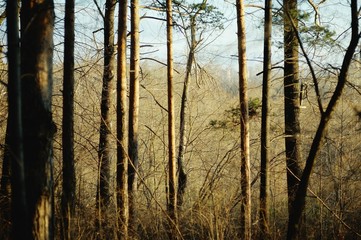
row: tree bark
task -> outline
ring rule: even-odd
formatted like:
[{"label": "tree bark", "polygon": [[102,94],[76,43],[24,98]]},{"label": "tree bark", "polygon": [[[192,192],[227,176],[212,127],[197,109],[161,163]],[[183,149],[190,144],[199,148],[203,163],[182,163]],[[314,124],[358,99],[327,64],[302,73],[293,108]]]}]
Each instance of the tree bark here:
[{"label": "tree bark", "polygon": [[338,76],[338,82],[331,98],[327,106],[326,110],[322,113],[318,128],[312,143],[303,173],[295,196],[295,200],[292,202],[290,212],[287,235],[287,239],[292,240],[297,239],[300,226],[299,226],[302,213],[305,207],[307,191],[309,180],[313,168],[314,162],[316,158],[331,116],[337,104],[346,83],[349,68],[360,38],[358,18],[358,13],[357,0],[351,0],[351,18],[352,22],[351,25],[352,33],[350,42],[345,54],[339,75]]},{"label": "tree bark", "polygon": [[[283,0],[284,18],[283,16],[284,24],[284,104],[285,138],[286,163],[287,169],[288,206],[290,212],[290,207],[294,199],[298,184],[298,180],[301,176],[301,170],[300,166],[301,156],[301,147],[299,113],[300,115],[300,103],[299,99],[300,90],[299,75],[298,50],[299,44],[297,39],[298,17],[297,0]],[[292,21],[294,24],[296,29],[293,28]]]},{"label": "tree bark", "polygon": [[128,197],[128,156],[127,149],[128,151],[126,128],[127,94],[126,61],[126,51],[127,29],[127,0],[119,2],[118,34],[118,60],[117,64],[118,69],[117,74],[117,198],[118,226],[118,239],[128,239],[129,210]]},{"label": "tree bark", "polygon": [[191,73],[195,55],[195,50],[197,45],[196,36],[196,25],[195,18],[196,20],[196,15],[189,17],[191,18],[190,23],[191,32],[191,36],[188,56],[186,68],[186,73],[184,81],[182,96],[181,100],[180,115],[179,140],[178,153],[177,157],[178,173],[178,182],[177,201],[177,205],[180,209],[183,203],[183,199],[187,182],[187,176],[184,169],[184,155],[186,143],[186,125],[187,107],[190,78]]},{"label": "tree bark", "polygon": [[52,76],[53,42],[54,4],[52,0],[45,0],[41,1],[31,0],[22,0],[21,6],[21,74],[23,125],[26,196],[30,223],[32,231],[27,235],[32,237],[26,239],[53,239],[54,224],[53,177],[53,137],[56,131],[56,127],[52,119],[52,108],[51,110],[53,80]]},{"label": "tree bark", "polygon": [[[176,169],[175,146],[175,132],[174,109],[173,84],[173,48],[172,44],[173,40],[173,30],[172,7],[172,0],[167,0],[166,4],[167,12],[167,76],[168,108],[168,167],[169,171],[168,175],[168,186],[169,192],[168,201],[168,210],[170,217],[173,222],[169,225],[173,226],[171,228],[177,227],[178,220],[177,215],[177,199],[176,176]],[[172,229],[171,233],[171,238],[176,238],[177,231]]]},{"label": "tree bark", "polygon": [[241,152],[241,216],[240,225],[241,229],[240,236],[241,239],[251,239],[251,213],[250,168],[249,143],[249,127],[247,85],[247,77],[246,54],[246,36],[245,25],[244,2],[243,0],[236,0],[237,16],[238,35],[239,77],[239,89],[240,109],[241,113],[240,120],[240,126],[241,134],[240,136],[241,144],[240,148]]},{"label": "tree bark", "polygon": [[264,51],[263,74],[262,97],[262,113],[261,136],[261,151],[260,190],[260,207],[259,211],[260,225],[260,232],[259,239],[262,240],[266,239],[270,239],[269,226],[269,219],[268,221],[269,213],[269,161],[269,133],[270,129],[269,110],[269,90],[271,67],[271,43],[272,21],[272,0],[265,0],[265,15],[264,38]]},{"label": "tree bark", "polygon": [[104,27],[104,58],[103,79],[101,103],[101,111],[100,132],[98,156],[99,158],[99,181],[97,191],[97,203],[96,205],[98,214],[97,223],[97,227],[100,232],[100,237],[111,238],[112,231],[110,228],[111,223],[107,221],[109,213],[109,207],[111,195],[110,190],[110,185],[111,151],[111,121],[110,110],[112,105],[111,94],[114,88],[114,74],[115,66],[114,43],[114,17],[116,0],[107,0],[105,4]]},{"label": "tree bark", "polygon": [[[6,9],[7,15],[7,37],[9,45],[8,50],[8,120],[6,140],[6,150],[4,160],[5,170],[2,171],[8,176],[11,175],[11,225],[12,229],[11,234],[13,239],[24,239],[30,236],[30,225],[28,221],[28,212],[26,202],[25,173],[24,162],[23,134],[21,100],[21,68],[19,29],[19,12],[18,1],[7,1]],[[4,182],[5,190],[8,186],[9,182]],[[8,237],[7,233],[4,233],[3,238]],[[6,203],[10,203],[10,200],[6,199]],[[9,194],[8,189],[5,194]]]},{"label": "tree bark", "polygon": [[62,171],[63,175],[63,180],[62,184],[63,186],[61,206],[62,214],[62,230],[61,228],[62,239],[73,239],[74,237],[72,230],[74,224],[73,220],[75,212],[76,182],[74,156],[74,46],[75,36],[74,21],[75,17],[74,10],[74,0],[66,0],[65,7],[65,25],[64,48],[64,59],[63,82],[63,114],[62,125],[63,132],[62,136],[63,152],[63,167]]},{"label": "tree bark", "polygon": [[139,111],[139,70],[140,66],[139,35],[139,0],[131,0],[131,42],[130,65],[130,75],[129,108],[129,135],[128,139],[129,143],[128,150],[129,155],[128,176],[129,205],[130,220],[132,225],[136,224],[135,223],[135,208],[134,203],[135,185],[135,181],[136,171],[138,164],[138,133]]}]

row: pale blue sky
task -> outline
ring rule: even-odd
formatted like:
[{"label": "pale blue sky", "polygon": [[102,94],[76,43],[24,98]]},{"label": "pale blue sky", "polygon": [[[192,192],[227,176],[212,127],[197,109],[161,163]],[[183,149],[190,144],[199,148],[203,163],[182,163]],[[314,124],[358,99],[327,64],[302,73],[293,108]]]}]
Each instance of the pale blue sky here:
[{"label": "pale blue sky", "polygon": [[[226,1],[222,0],[208,0],[209,3],[217,6],[219,10],[223,12],[226,19],[224,25],[225,29],[222,31],[210,31],[204,34],[209,44],[197,55],[199,63],[203,64],[218,64],[225,68],[231,68],[237,72],[237,59],[231,56],[237,54],[237,42],[235,12],[234,5],[229,2],[235,2],[231,0]],[[95,58],[101,56],[102,52],[88,51],[91,47],[101,50],[102,46],[102,33],[101,29],[103,24],[102,20],[92,0],[76,0],[77,10],[76,20],[77,24],[77,55],[86,58]],[[247,47],[247,54],[249,70],[253,75],[257,72],[261,70],[263,49],[263,31],[262,27],[263,17],[263,11],[257,8],[251,7],[246,7]],[[165,38],[166,34],[165,23],[150,19],[143,19],[141,22],[141,43],[152,45],[152,47],[145,47],[140,50],[144,53],[149,52],[143,57],[150,57],[165,62],[166,58],[166,42]],[[320,9],[321,17],[321,24],[330,26],[336,31],[340,33],[346,30],[349,25],[349,1],[345,0],[327,0]],[[181,63],[185,63],[186,56],[188,51],[184,37],[174,30],[174,51],[175,61]],[[325,48],[320,52],[314,52],[310,50],[309,54],[321,60],[331,61],[334,64],[338,63],[343,52],[341,48],[331,49]],[[278,62],[282,57],[282,49],[278,49],[276,42],[282,42],[282,31],[280,27],[274,27],[274,31],[273,40],[274,44],[273,53],[273,63]],[[62,16],[63,1],[56,1],[58,11],[57,14],[60,19]],[[160,17],[157,13],[147,10],[142,10],[142,15],[155,16]],[[339,38],[345,47],[348,43],[347,32]],[[248,3],[263,5],[263,1],[256,0],[246,1]],[[310,8],[310,5],[305,0],[301,0],[303,8]],[[104,10],[104,0],[98,0],[100,7]],[[61,32],[63,26],[60,24],[58,27]],[[148,2],[140,0],[141,4]],[[316,4],[320,1],[313,0]],[[62,41],[60,36],[58,41]],[[277,4],[276,0],[273,4]]]}]

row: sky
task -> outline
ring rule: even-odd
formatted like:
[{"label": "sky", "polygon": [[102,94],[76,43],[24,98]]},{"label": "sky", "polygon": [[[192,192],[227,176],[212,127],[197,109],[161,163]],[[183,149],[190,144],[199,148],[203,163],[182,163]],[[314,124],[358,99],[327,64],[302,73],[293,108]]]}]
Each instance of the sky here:
[{"label": "sky", "polygon": [[[224,15],[224,29],[220,31],[211,29],[207,30],[204,34],[203,47],[197,55],[197,62],[204,66],[209,66],[216,65],[224,69],[230,69],[233,73],[237,74],[237,35],[236,14],[234,5],[232,0],[208,0],[208,3],[217,7]],[[77,7],[76,14],[76,20],[77,34],[76,32],[77,47],[76,51],[80,59],[99,58],[102,54],[102,40],[103,36],[102,28],[103,22],[93,0],[79,0],[75,2]],[[246,1],[246,25],[247,61],[249,72],[251,77],[255,77],[256,73],[260,72],[262,68],[263,44],[263,10],[249,4],[263,6],[263,1],[255,0]],[[147,18],[142,18],[140,27],[141,31],[140,36],[142,46],[141,51],[143,58],[153,58],[159,61],[166,62],[166,31],[165,22]],[[320,9],[321,21],[321,25],[325,26],[329,26],[337,32],[338,35],[348,29],[349,21],[348,0],[327,0]],[[316,52],[311,48],[308,49],[311,56],[319,61],[329,61],[333,64],[339,64],[344,49],[341,47],[332,49],[332,52],[328,47],[324,47]],[[177,31],[174,31],[174,61],[179,64],[185,64],[188,48],[184,36]],[[273,47],[272,51],[273,63],[282,61],[283,50],[279,47],[282,43],[282,28],[273,26]],[[58,42],[58,48],[61,49],[62,35],[62,20],[64,5],[64,0],[56,1],[57,15],[57,22],[58,36],[56,36],[56,42]],[[149,16],[162,17],[159,13],[141,8],[141,16]],[[346,32],[338,38],[345,47],[348,42],[348,34]],[[300,4],[304,10],[311,9],[306,0],[300,0]],[[104,12],[104,4],[105,0],[97,0],[100,7]],[[150,1],[140,0],[141,6]],[[278,1],[273,1],[275,7],[279,6]],[[59,50],[58,59],[61,60],[61,50]],[[200,0],[195,0],[192,2],[200,2]],[[320,1],[313,0],[316,4]]]}]

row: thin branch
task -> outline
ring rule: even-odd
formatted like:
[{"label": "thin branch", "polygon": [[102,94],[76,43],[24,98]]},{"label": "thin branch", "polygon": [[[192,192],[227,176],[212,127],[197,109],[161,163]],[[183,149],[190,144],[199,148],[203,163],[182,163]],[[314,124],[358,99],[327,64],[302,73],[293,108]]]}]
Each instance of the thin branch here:
[{"label": "thin branch", "polygon": [[144,89],[150,94],[157,105],[166,112],[168,112],[168,110],[164,107],[162,105],[156,98],[153,93],[152,93],[142,84],[139,85]]},{"label": "thin branch", "polygon": [[[147,57],[144,57],[139,60],[149,60],[154,61],[164,66],[167,66],[167,64],[156,59]],[[176,73],[180,74],[181,73],[177,70],[173,68],[173,69]]]},{"label": "thin branch", "polygon": [[8,84],[7,83],[0,79],[0,84],[6,87],[8,87]]},{"label": "thin branch", "polygon": [[96,5],[97,9],[103,20],[104,21],[105,21],[105,17],[97,1],[98,0],[93,0],[94,4]]}]

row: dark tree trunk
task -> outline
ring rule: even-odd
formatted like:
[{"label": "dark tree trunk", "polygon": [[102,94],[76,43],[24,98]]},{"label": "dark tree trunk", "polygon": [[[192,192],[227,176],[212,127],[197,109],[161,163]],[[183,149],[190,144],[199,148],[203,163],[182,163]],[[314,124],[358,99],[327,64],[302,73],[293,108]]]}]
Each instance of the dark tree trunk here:
[{"label": "dark tree trunk", "polygon": [[103,79],[101,103],[101,110],[100,133],[98,156],[99,158],[99,181],[97,191],[97,203],[96,205],[98,214],[97,225],[100,231],[100,237],[110,238],[112,232],[110,228],[111,222],[107,221],[109,212],[110,196],[111,198],[110,187],[110,171],[111,159],[110,154],[111,148],[110,144],[111,136],[111,130],[110,128],[111,124],[110,109],[112,105],[111,102],[111,94],[114,88],[113,85],[115,65],[114,44],[114,17],[116,0],[107,0],[105,8],[104,29],[104,66]]},{"label": "dark tree trunk", "polygon": [[272,21],[272,13],[271,9],[272,5],[272,0],[265,0],[265,15],[264,38],[264,53],[263,74],[262,97],[262,115],[261,138],[261,165],[260,176],[261,180],[260,187],[260,207],[259,211],[260,225],[260,232],[259,239],[262,240],[266,239],[270,239],[268,216],[269,214],[269,201],[268,197],[269,189],[269,133],[270,129],[269,110],[269,90],[271,67],[271,43]]},{"label": "dark tree trunk", "polygon": [[[7,1],[7,33],[9,46],[8,51],[8,110],[9,108],[6,142],[7,140],[6,151],[4,159],[4,165],[8,164],[5,168],[6,173],[9,177],[10,172],[9,169],[11,169],[11,213],[12,239],[24,239],[30,236],[30,225],[28,221],[26,202],[25,176],[24,163],[23,134],[21,100],[20,53],[19,26],[19,14],[18,1]],[[5,187],[9,184],[8,183],[4,183]],[[6,198],[6,202],[10,203]],[[6,237],[5,233],[2,237]]]},{"label": "dark tree trunk", "polygon": [[[300,84],[299,81],[299,73],[298,52],[299,44],[297,38],[298,17],[297,0],[283,0],[284,16],[284,105],[285,127],[285,147],[286,155],[287,177],[288,201],[289,211],[292,201],[294,200],[299,180],[297,179],[301,177],[301,171],[300,167],[301,155],[300,142],[301,144],[300,133],[300,127],[299,116],[300,112],[299,89]],[[293,28],[292,21],[295,25],[296,29]]]},{"label": "dark tree trunk", "polygon": [[127,29],[127,0],[119,1],[118,39],[118,59],[117,66],[118,64],[117,79],[117,198],[118,226],[118,239],[128,239],[129,210],[128,197],[128,155],[127,136],[126,132],[127,128],[126,116],[127,108],[127,92],[126,63],[126,51]]},{"label": "dark tree trunk", "polygon": [[51,108],[53,80],[52,76],[53,42],[54,4],[52,0],[37,1],[33,0],[23,0],[21,4],[21,70],[23,126],[25,173],[27,206],[32,230],[32,238],[37,239],[53,239],[53,232],[54,228],[53,217],[54,206],[53,197],[53,137],[56,131],[56,127],[52,119],[52,112]]},{"label": "dark tree trunk", "polygon": [[63,152],[62,150],[63,158],[63,180],[62,184],[63,186],[61,207],[62,213],[62,230],[61,228],[62,239],[73,239],[72,227],[75,223],[73,221],[75,210],[76,186],[76,182],[74,156],[74,43],[75,39],[74,24],[75,15],[74,12],[74,0],[66,0],[65,9],[65,25],[64,48],[63,98],[63,111],[62,128],[63,132],[62,136]]},{"label": "dark tree trunk", "polygon": [[327,106],[326,110],[322,113],[318,128],[312,143],[302,175],[294,200],[291,205],[288,227],[287,238],[289,240],[297,239],[300,226],[301,215],[305,207],[306,201],[307,190],[310,176],[312,172],[313,166],[316,158],[331,116],[340,97],[347,81],[347,77],[349,68],[360,38],[358,18],[358,13],[357,0],[351,0],[351,16],[352,24],[351,22],[352,34],[351,39],[343,60],[342,66],[338,78],[338,82],[331,98]]}]

